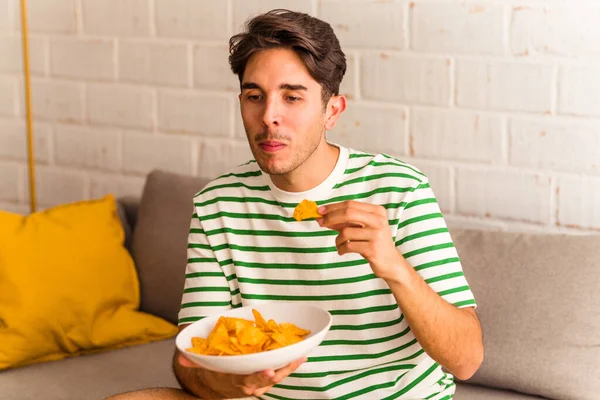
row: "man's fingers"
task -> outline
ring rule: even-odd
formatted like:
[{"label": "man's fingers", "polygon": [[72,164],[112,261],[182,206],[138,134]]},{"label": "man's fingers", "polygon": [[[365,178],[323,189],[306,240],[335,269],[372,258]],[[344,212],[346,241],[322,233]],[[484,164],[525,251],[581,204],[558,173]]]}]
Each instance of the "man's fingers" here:
[{"label": "man's fingers", "polygon": [[181,366],[189,368],[203,368],[186,358],[183,354],[179,354],[178,361]]},{"label": "man's fingers", "polygon": [[370,244],[366,241],[351,241],[349,242],[345,242],[338,246],[337,247],[337,251],[339,255],[342,255],[350,253],[356,253],[361,254],[366,259],[369,254],[369,248]]},{"label": "man's fingers", "polygon": [[336,237],[335,243],[338,248],[343,245],[350,241],[356,242],[361,241],[368,241],[374,238],[374,230],[369,228],[345,228],[340,230],[340,234]]},{"label": "man's fingers", "polygon": [[274,378],[276,374],[274,370],[270,369],[268,370],[262,371],[252,374],[248,376],[244,379],[244,386],[250,389],[252,392],[260,389],[264,387],[271,386],[275,383]]},{"label": "man's fingers", "polygon": [[261,396],[267,392],[273,387],[271,386],[266,386],[268,387],[264,387],[253,392],[252,395],[257,397],[260,396]]},{"label": "man's fingers", "polygon": [[382,223],[381,216],[355,208],[343,208],[332,212],[328,212],[324,217],[318,220],[320,226],[327,227],[339,231],[344,228],[349,227],[358,227],[363,228],[368,226],[373,227],[377,227]]},{"label": "man's fingers", "polygon": [[350,200],[349,201],[345,201],[337,203],[330,204],[326,206],[322,206],[318,208],[319,213],[323,214],[324,213],[328,214],[334,211],[347,208],[352,208],[361,210],[367,212],[378,213],[377,209],[379,206],[373,204],[362,202]]},{"label": "man's fingers", "polygon": [[273,378],[274,383],[278,383],[290,374],[295,370],[303,363],[307,361],[307,357],[305,357],[291,363],[286,366],[281,368],[276,371],[275,370],[275,375]]},{"label": "man's fingers", "polygon": [[336,231],[340,232],[345,229],[350,227],[355,228],[363,228],[365,227],[361,224],[357,224],[345,223],[336,224],[332,225],[324,223],[321,223],[320,225]]}]

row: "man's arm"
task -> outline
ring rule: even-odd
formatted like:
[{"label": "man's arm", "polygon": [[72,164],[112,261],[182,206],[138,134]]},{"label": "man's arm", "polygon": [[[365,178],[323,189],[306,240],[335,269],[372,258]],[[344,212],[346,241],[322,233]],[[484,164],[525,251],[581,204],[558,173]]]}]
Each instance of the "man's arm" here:
[{"label": "man's arm", "polygon": [[403,263],[397,269],[397,274],[386,278],[387,282],[414,335],[425,351],[437,362],[448,369],[453,375],[462,380],[468,379],[477,371],[483,360],[483,348],[481,327],[473,307],[463,308],[458,308],[446,301],[431,289],[410,265],[403,258]]},{"label": "man's arm", "polygon": [[348,253],[358,253],[368,260],[374,274],[387,282],[409,324],[416,338],[426,352],[437,362],[447,369],[458,378],[464,380],[472,376],[480,366],[483,359],[482,333],[479,322],[473,310],[460,309],[449,303],[431,288],[407,261],[396,247],[389,228],[387,212],[382,206],[352,201],[347,201],[319,208],[319,213],[325,216],[317,222],[322,226],[337,230],[341,232],[336,239],[336,246],[340,255]]},{"label": "man's arm", "polygon": [[[187,368],[181,365],[179,361],[179,358],[181,354],[178,349],[175,349],[172,364],[173,371],[176,378],[181,387],[188,392],[202,399],[221,399],[225,398],[204,385],[202,373],[205,370],[198,368]],[[180,332],[189,325],[182,325],[178,328]]]}]

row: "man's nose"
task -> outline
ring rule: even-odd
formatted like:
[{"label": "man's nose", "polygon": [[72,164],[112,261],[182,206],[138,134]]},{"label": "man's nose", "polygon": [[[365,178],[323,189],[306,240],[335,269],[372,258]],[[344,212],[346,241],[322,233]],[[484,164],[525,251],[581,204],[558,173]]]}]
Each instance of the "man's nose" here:
[{"label": "man's nose", "polygon": [[266,126],[279,126],[281,123],[281,114],[280,105],[275,99],[271,99],[266,101],[263,116],[263,124]]}]

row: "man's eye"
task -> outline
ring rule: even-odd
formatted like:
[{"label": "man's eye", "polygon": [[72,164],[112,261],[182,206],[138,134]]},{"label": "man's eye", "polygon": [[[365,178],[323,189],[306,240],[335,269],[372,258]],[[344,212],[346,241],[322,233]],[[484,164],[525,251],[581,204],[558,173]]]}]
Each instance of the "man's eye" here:
[{"label": "man's eye", "polygon": [[292,96],[288,96],[287,99],[292,102],[296,102],[301,100],[301,98],[299,97]]},{"label": "man's eye", "polygon": [[251,101],[256,101],[260,100],[261,96],[259,95],[251,95],[247,96],[247,99]]}]

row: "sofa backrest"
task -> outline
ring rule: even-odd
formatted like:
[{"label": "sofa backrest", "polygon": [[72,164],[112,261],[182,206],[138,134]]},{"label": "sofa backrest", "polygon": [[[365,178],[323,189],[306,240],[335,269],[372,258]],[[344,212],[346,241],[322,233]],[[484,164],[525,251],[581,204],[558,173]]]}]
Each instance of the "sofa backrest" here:
[{"label": "sofa backrest", "polygon": [[477,312],[483,328],[485,357],[484,363],[470,382],[556,399],[598,399],[597,390],[600,385],[600,235],[585,236],[454,230],[452,236],[462,262],[464,271],[478,303]]},{"label": "sofa backrest", "polygon": [[[134,226],[131,243],[131,251],[134,258],[140,281],[141,310],[158,316],[176,324],[184,285],[187,254],[187,242],[190,223],[193,212],[193,196],[207,184],[207,179],[182,175],[156,170],[148,175],[135,216],[128,217],[129,222]],[[130,199],[129,203],[125,202],[125,209],[131,212],[136,209],[134,200]]]}]

